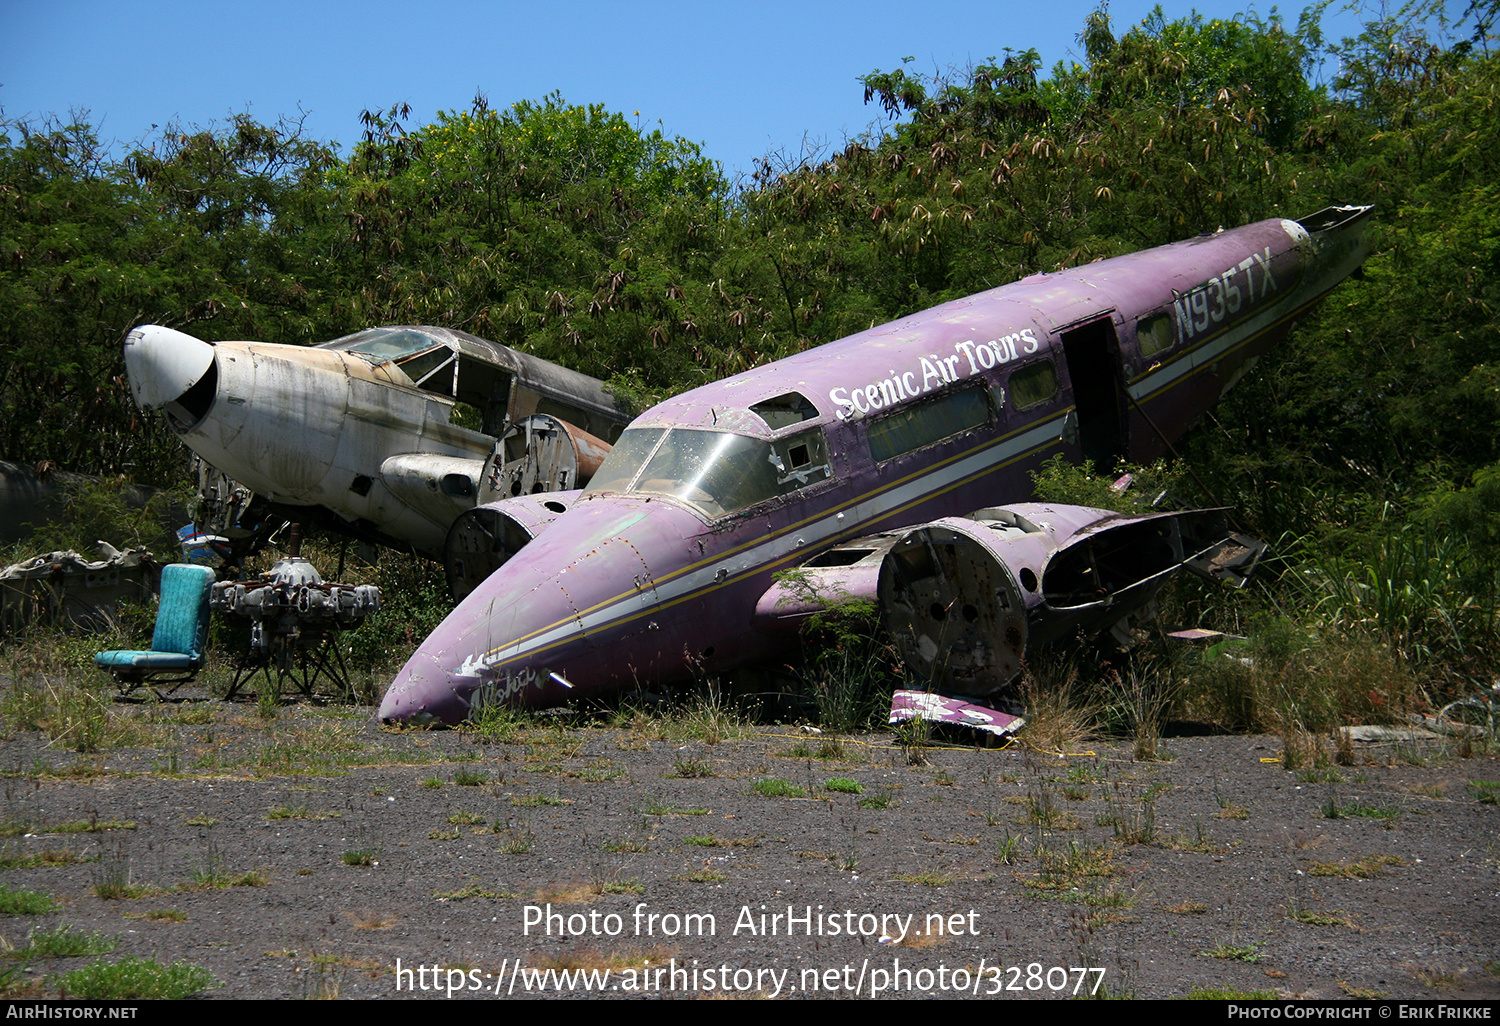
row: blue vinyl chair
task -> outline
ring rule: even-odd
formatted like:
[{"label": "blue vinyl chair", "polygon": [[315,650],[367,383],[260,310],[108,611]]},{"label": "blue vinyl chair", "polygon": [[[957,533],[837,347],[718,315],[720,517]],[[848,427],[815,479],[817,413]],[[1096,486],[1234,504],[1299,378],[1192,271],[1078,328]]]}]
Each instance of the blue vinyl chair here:
[{"label": "blue vinyl chair", "polygon": [[94,663],[110,672],[124,694],[141,685],[171,684],[174,688],[193,679],[203,662],[203,650],[209,618],[209,594],[215,578],[214,570],[206,565],[173,564],[164,566],[160,580],[159,607],[150,651],[118,650],[96,653]]}]

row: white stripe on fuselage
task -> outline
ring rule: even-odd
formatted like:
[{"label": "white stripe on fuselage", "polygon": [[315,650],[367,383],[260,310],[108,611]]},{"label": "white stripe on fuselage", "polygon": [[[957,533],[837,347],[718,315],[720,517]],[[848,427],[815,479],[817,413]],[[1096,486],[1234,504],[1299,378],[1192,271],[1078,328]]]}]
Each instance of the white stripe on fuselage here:
[{"label": "white stripe on fuselage", "polygon": [[[1226,329],[1220,336],[1205,344],[1183,353],[1128,387],[1130,398],[1138,402],[1172,385],[1206,365],[1219,359],[1233,349],[1268,330],[1285,317],[1295,314],[1307,301],[1305,289],[1294,289],[1291,295],[1259,311],[1238,324]],[[1315,300],[1334,286],[1330,285],[1327,289],[1312,294]]]},{"label": "white stripe on fuselage", "polygon": [[[662,608],[715,584],[723,584],[804,549],[814,552],[846,530],[851,508],[832,509],[819,518],[791,528],[762,543],[720,558],[664,583],[658,580],[656,588]],[[866,524],[948,486],[1057,440],[1066,414],[1061,414],[1037,424],[1008,439],[983,448],[890,489],[857,502],[852,508],[854,523]],[[486,666],[517,659],[560,642],[576,638],[580,631],[592,631],[624,616],[643,615],[633,595],[623,595],[576,620],[565,621],[511,648],[506,646],[490,650],[482,659]],[[724,583],[717,580],[720,569],[729,570]]]}]

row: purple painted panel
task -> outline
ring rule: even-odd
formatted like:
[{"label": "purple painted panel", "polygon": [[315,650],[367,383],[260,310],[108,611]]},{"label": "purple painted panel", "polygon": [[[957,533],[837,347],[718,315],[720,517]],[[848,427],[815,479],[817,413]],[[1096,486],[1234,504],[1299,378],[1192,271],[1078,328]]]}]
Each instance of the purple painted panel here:
[{"label": "purple painted panel", "polygon": [[920,718],[925,721],[951,724],[990,734],[998,738],[1006,738],[1024,727],[1026,720],[1020,716],[933,693],[898,690],[893,693],[889,724],[893,726]]}]

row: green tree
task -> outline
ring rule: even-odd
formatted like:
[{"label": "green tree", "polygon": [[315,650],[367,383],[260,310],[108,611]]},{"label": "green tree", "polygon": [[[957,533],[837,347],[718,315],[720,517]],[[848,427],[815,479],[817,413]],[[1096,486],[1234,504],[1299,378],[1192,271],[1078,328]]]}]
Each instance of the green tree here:
[{"label": "green tree", "polygon": [[224,129],[185,133],[174,127],[136,148],[124,161],[108,161],[92,127],[82,119],[69,124],[8,122],[0,139],[0,307],[0,452],[31,462],[49,460],[74,471],[129,473],[141,482],[170,483],[180,475],[182,450],[156,418],[140,418],[128,398],[120,349],[129,328],[152,320],[203,335],[301,342],[326,336],[318,290],[327,266],[312,224],[329,209],[323,172],[334,160],[329,148],[302,140],[295,125],[263,126],[242,115]]},{"label": "green tree", "polygon": [[444,112],[429,126],[408,133],[401,124],[402,111],[366,115],[366,137],[337,178],[356,258],[352,305],[363,322],[435,322],[469,330],[600,376],[631,370],[659,387],[687,372],[681,350],[691,348],[696,324],[686,286],[716,244],[727,198],[727,182],[695,144],[642,129],[600,106],[575,106],[554,94],[537,103],[522,101],[497,111],[479,97],[467,113]]}]

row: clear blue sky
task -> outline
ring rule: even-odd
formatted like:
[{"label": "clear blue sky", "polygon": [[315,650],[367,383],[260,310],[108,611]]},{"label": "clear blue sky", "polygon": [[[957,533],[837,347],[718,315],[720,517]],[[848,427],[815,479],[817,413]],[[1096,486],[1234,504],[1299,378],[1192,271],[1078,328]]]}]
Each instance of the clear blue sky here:
[{"label": "clear blue sky", "polygon": [[[1076,37],[1097,0],[950,2],[716,2],[490,2],[366,0],[360,4],[327,0],[0,0],[0,110],[9,120],[87,110],[105,139],[127,144],[170,122],[206,127],[242,110],[267,123],[305,111],[309,135],[348,147],[359,138],[361,110],[410,103],[413,125],[428,124],[438,110],[466,109],[477,91],[497,107],[559,91],[572,103],[597,103],[701,144],[731,177],[750,170],[756,157],[774,149],[798,156],[805,144],[838,146],[863,132],[880,112],[864,105],[858,76],[915,58],[910,67],[929,72],[1003,56],[1004,49],[1038,48],[1046,68],[1079,52]],[[1197,9],[1208,17],[1228,17],[1250,6],[1249,2],[1163,0],[1169,20]],[[1109,9],[1117,35],[1142,20],[1154,0],[1114,0]],[[1357,32],[1357,19],[1345,13],[1324,22],[1330,37]],[[1294,27],[1302,4],[1281,11]]]}]

